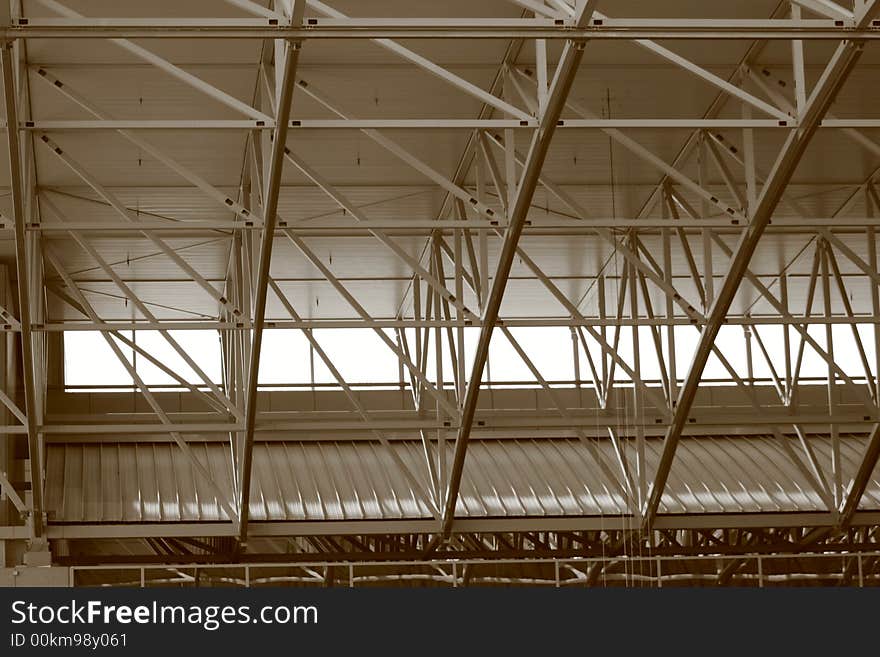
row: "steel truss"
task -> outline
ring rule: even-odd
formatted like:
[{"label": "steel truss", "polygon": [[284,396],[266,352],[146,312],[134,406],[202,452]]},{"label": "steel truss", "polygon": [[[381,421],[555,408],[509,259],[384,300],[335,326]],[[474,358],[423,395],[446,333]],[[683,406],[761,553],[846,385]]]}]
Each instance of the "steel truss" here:
[{"label": "steel truss", "polygon": [[[32,550],[51,542],[73,564],[79,541],[113,560],[118,541],[132,541],[186,570],[185,558],[247,560],[260,541],[291,542],[278,558],[316,559],[282,581],[324,584],[414,578],[453,584],[531,581],[559,585],[620,581],[664,586],[705,576],[721,583],[825,572],[826,550],[844,561],[836,583],[876,583],[877,510],[862,507],[880,456],[880,286],[876,226],[880,210],[878,118],[854,101],[847,80],[861,73],[880,33],[880,2],[782,2],[771,17],[614,18],[613,7],[592,0],[506,1],[507,14],[483,18],[388,17],[377,4],[374,17],[347,16],[320,0],[226,1],[215,18],[84,17],[57,0],[35,0],[9,12],[1,33],[9,203],[0,208],[0,232],[14,244],[15,295],[0,289],[0,331],[18,344],[18,375],[3,377],[1,430],[12,449],[0,454],[0,486],[9,502],[0,542],[27,541]],[[46,448],[59,445],[171,442],[217,499],[225,518],[214,526],[65,525],[45,509]],[[262,523],[250,519],[255,444],[290,441],[373,443],[430,513],[430,518],[327,523]],[[462,518],[459,497],[470,442],[515,439],[579,440],[595,469],[626,504],[625,515],[559,519]],[[771,435],[825,509],[793,514],[785,530],[772,529],[770,515],[675,519],[659,511],[682,436]],[[713,95],[699,113],[654,109],[615,116],[610,101],[597,113],[579,61],[604,45],[627,48],[672,72],[685,95],[692,84]],[[444,115],[423,116],[414,92],[401,116],[380,115],[323,74],[319,51],[324,42],[370,44],[424,88],[448,94]],[[171,118],[109,110],[81,74],[100,70],[145,70],[206,104],[202,115]],[[133,382],[127,390],[65,391],[63,334],[96,330]],[[216,38],[256,44],[251,98],[231,92],[204,71],[161,54],[164,38],[216,49]],[[348,380],[324,330],[362,328],[399,367],[395,380]],[[265,332],[295,329],[308,343],[313,378],[271,388],[258,379]],[[345,147],[328,157],[313,145],[315,135],[360,144],[399,178],[404,196],[364,195]],[[472,44],[509,44],[488,85],[421,51],[457,38]],[[141,192],[114,181],[81,137],[122,145],[155,168],[157,187],[145,173]],[[126,57],[93,66],[29,60],[31,43],[97,39]],[[168,141],[168,136],[240,139],[233,185]],[[611,181],[575,183],[561,162],[565,144],[601,139]],[[573,377],[554,381],[527,328],[565,327]],[[183,347],[180,332],[209,329],[220,332],[223,380],[214,381]],[[831,144],[868,164],[845,181],[797,175]],[[679,54],[700,39],[742,44],[744,55],[724,69]],[[551,575],[479,575],[483,558],[512,556],[525,568],[544,556]],[[223,485],[192,445],[222,442],[231,451],[231,485]],[[493,377],[490,351],[502,341],[529,375],[523,382]],[[454,170],[446,170],[421,142],[452,134],[463,145]],[[394,559],[394,568],[348,580],[336,561]],[[138,331],[156,331],[195,377],[138,342]],[[841,444],[849,435],[864,441],[864,453],[853,473],[842,465]],[[358,275],[351,253],[381,254],[383,270],[375,276]],[[545,252],[570,242],[586,264],[560,266]],[[114,240],[125,240],[155,280],[123,261]],[[424,459],[415,468],[402,460],[397,445],[417,441]],[[175,381],[151,386],[137,367],[145,361]],[[331,312],[320,310],[303,287],[332,295]],[[780,40],[790,47],[784,66],[765,51]],[[662,439],[662,458],[649,468],[645,445]],[[815,435],[831,441],[830,464],[816,455]],[[405,203],[406,194],[436,195],[429,207]],[[215,244],[225,268],[196,254]],[[809,549],[817,554],[803,571],[792,553]],[[639,174],[616,179],[615,156]],[[185,302],[165,302],[176,286],[187,286]],[[315,382],[315,363],[331,373],[330,383]],[[671,135],[678,148],[665,150],[657,135]],[[104,571],[71,571],[88,582]],[[162,209],[162,189],[180,206]],[[46,98],[62,109],[44,117]],[[335,259],[328,244],[346,245]]]},{"label": "steel truss", "polygon": [[[621,551],[621,532],[535,532],[456,535],[446,551],[425,559],[422,552],[431,542],[430,535],[351,535],[308,537],[296,541],[296,550],[286,554],[261,554],[244,563],[224,562],[224,544],[209,540],[150,539],[153,556],[136,554],[110,559],[96,559],[85,554],[72,554],[59,558],[68,568],[71,585],[208,586],[221,585],[252,586],[275,585],[331,587],[355,587],[373,584],[394,585],[476,586],[493,584],[563,586],[756,586],[804,585],[811,586],[876,586],[880,580],[880,553],[876,549],[876,533],[859,530],[839,538],[829,538],[827,531],[806,528],[754,530],[688,530],[659,532],[654,546],[632,546],[629,554]],[[88,548],[70,546],[73,553]]]}]

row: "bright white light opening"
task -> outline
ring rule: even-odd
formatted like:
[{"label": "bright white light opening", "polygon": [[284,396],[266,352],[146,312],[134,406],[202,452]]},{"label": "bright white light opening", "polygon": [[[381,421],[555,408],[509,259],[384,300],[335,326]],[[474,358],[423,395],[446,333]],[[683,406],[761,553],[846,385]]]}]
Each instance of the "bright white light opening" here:
[{"label": "bright white light opening", "polygon": [[[137,349],[117,338],[110,336],[121,354],[145,384],[156,386],[177,386],[182,384],[172,373],[187,383],[204,385],[204,377],[216,384],[222,382],[222,364],[218,332],[209,330],[168,332],[176,344],[177,349],[157,331],[120,331],[121,335],[134,343]],[[64,361],[65,385],[69,387],[113,387],[134,385],[133,377],[101,333],[89,331],[73,331],[64,333]]]},{"label": "bright white light opening", "polygon": [[[438,362],[437,340],[440,344],[439,363],[447,387],[451,387],[461,358],[451,342],[449,330],[423,330],[418,340],[414,329],[403,330],[405,349],[396,331],[384,330],[385,340],[372,329],[316,329],[312,333],[317,349],[299,329],[276,329],[264,331],[259,383],[268,387],[339,387],[333,367],[344,381],[354,386],[391,387],[410,384],[412,374],[394,350],[402,350],[413,365],[422,361],[426,379],[436,383]],[[204,385],[204,377],[215,383],[222,382],[222,357],[218,331],[169,331],[179,348],[179,352],[157,331],[120,332],[139,349],[112,337],[122,355],[148,386],[180,386],[178,377],[191,384]],[[517,327],[508,331],[543,379],[558,385],[572,384],[578,375],[581,382],[589,386],[594,368],[601,377],[603,349],[586,329],[583,340],[568,327]],[[786,374],[784,329],[777,325],[758,325],[746,342],[742,326],[723,326],[716,342],[725,362],[713,352],[702,377],[707,383],[728,384],[734,381],[729,368],[742,380],[751,376],[771,384],[774,377],[784,380]],[[74,331],[65,333],[65,384],[72,388],[110,388],[134,385],[132,378],[99,332]],[[864,353],[860,351],[851,326],[833,326],[831,347],[836,365],[848,376],[862,381],[867,373],[877,376],[872,325],[856,325]],[[498,385],[538,385],[538,380],[531,368],[501,329],[494,332],[483,380]],[[666,372],[661,363],[669,361],[668,328],[662,327],[656,333],[649,327],[637,328],[641,379],[658,386]],[[829,364],[808,342],[801,351],[800,333],[789,328],[789,349],[792,374],[800,360],[799,376],[803,383],[827,381]],[[616,349],[615,381],[631,382],[627,369],[635,368],[632,326],[605,330],[605,341]],[[677,379],[681,380],[688,371],[700,331],[688,325],[674,328]],[[479,329],[470,326],[463,331],[464,376],[469,378]],[[828,352],[825,325],[810,326],[807,333],[821,350]],[[747,343],[752,356],[749,366]]]}]

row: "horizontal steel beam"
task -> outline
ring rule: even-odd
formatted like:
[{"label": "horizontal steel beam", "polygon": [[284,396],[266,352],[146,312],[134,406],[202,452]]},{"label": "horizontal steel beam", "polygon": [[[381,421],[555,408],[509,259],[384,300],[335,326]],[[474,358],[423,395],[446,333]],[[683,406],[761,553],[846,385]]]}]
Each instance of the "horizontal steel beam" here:
[{"label": "horizontal steel beam", "polygon": [[[251,537],[294,536],[435,533],[436,521],[431,519],[350,520],[280,522],[253,522],[250,531]],[[218,522],[180,523],[75,524],[69,525],[49,523],[45,532],[49,539],[84,539],[191,536],[200,537],[234,536],[236,530],[228,523]],[[821,512],[796,513],[748,513],[673,515],[658,514],[654,524],[654,529],[733,529],[748,528],[833,527],[830,514]],[[488,533],[526,531],[614,531],[631,529],[634,519],[628,515],[586,517],[456,518],[456,533]],[[870,526],[880,524],[880,511],[858,511],[852,518],[851,526]],[[0,539],[21,537],[21,529],[16,527],[0,527]]]},{"label": "horizontal steel beam", "polygon": [[283,25],[277,19],[161,18],[23,18],[0,33],[0,39],[102,38],[273,39],[422,39],[426,38],[497,39],[631,40],[640,39],[722,39],[755,40],[765,39],[834,40],[848,39],[871,40],[880,38],[879,22],[875,20],[868,27],[856,28],[853,21],[828,19],[637,19],[613,18],[594,19],[584,27],[576,28],[564,19],[520,18],[307,18],[303,27]]},{"label": "horizontal steel beam", "polygon": [[[371,230],[426,231],[441,230],[451,234],[454,230],[495,233],[505,223],[498,221],[405,218],[382,220],[375,219],[358,222],[333,217],[314,221],[291,222],[279,220],[275,236],[280,239],[288,231],[301,235],[317,235],[338,232],[354,235],[363,235]],[[690,218],[685,216],[671,219],[643,218],[594,218],[574,219],[556,218],[527,220],[523,234],[542,234],[548,231],[557,231],[563,234],[591,235],[595,229],[612,228],[631,228],[656,231],[663,228],[686,229],[710,228],[717,231],[737,233],[743,222],[725,217]],[[157,220],[143,220],[135,226],[121,222],[97,221],[42,222],[26,224],[25,230],[29,232],[50,232],[89,231],[123,233],[135,235],[146,232],[243,231],[263,230],[263,221]],[[812,236],[830,224],[834,225],[836,235],[854,231],[861,227],[876,226],[876,217],[782,217],[775,218],[766,233]],[[0,219],[0,231],[13,231],[13,225]],[[809,231],[810,226],[816,227],[816,231]]]},{"label": "horizontal steel beam", "polygon": [[[256,432],[269,435],[258,440],[269,442],[291,440],[299,442],[350,440],[360,433],[368,440],[375,440],[374,431],[388,432],[388,440],[411,441],[416,432],[423,430],[455,431],[456,424],[419,419],[321,420],[304,418],[296,421],[263,421],[255,427]],[[830,422],[847,431],[865,431],[880,419],[877,414],[867,415],[849,413],[789,415],[782,409],[775,413],[769,410],[758,418],[724,414],[729,409],[701,409],[690,417],[694,421],[683,434],[690,437],[713,436],[720,434],[753,435],[767,435],[770,426],[796,422],[799,428],[825,432]],[[49,436],[59,436],[46,441],[56,443],[91,442],[167,442],[169,433],[195,434],[189,442],[212,442],[229,438],[228,433],[242,430],[241,425],[230,423],[208,423],[204,424],[180,422],[169,424],[122,423],[118,421],[110,424],[46,424],[39,428]],[[483,425],[473,433],[494,440],[497,432],[507,432],[502,438],[571,437],[576,430],[594,438],[607,439],[607,426],[617,426],[621,411],[614,414],[606,411],[564,418],[551,414],[538,414],[531,417],[493,418],[491,413],[477,415]],[[667,419],[653,416],[640,420],[627,422],[628,429],[644,428],[646,437],[660,437],[664,433]]]},{"label": "horizontal steel beam", "polygon": [[[236,120],[188,119],[166,120],[138,119],[122,119],[94,120],[37,120],[20,122],[20,129],[34,131],[90,131],[132,129],[145,130],[270,130],[275,129],[275,121],[244,119]],[[287,122],[290,130],[353,130],[376,129],[441,130],[457,129],[462,130],[537,129],[538,119],[520,120],[490,119],[440,119],[391,118],[387,119],[294,119]],[[678,129],[685,130],[708,129],[792,129],[798,127],[797,120],[761,119],[618,118],[614,119],[566,119],[558,121],[557,129]],[[843,129],[860,128],[880,128],[880,118],[848,118],[844,119],[825,119],[818,127]],[[0,121],[0,126],[5,127],[5,121]]]},{"label": "horizontal steel beam", "polygon": [[[109,332],[133,330],[216,330],[245,328],[247,324],[211,320],[183,322],[171,320],[157,322],[117,320],[96,322],[76,320],[32,325],[32,331],[50,333],[80,331],[94,331]],[[353,328],[366,329],[479,327],[478,323],[468,320],[375,318],[369,320],[346,318],[303,320],[269,320],[266,324],[266,329],[346,329]],[[860,325],[880,322],[880,316],[866,315],[824,317],[795,315],[787,318],[778,316],[729,316],[726,324],[739,326],[834,325]],[[700,326],[688,317],[620,318],[602,318],[583,315],[593,326]],[[566,327],[583,325],[579,319],[562,316],[551,317],[517,318],[501,318],[496,325],[511,327]],[[0,333],[19,332],[12,325],[0,326]]]}]

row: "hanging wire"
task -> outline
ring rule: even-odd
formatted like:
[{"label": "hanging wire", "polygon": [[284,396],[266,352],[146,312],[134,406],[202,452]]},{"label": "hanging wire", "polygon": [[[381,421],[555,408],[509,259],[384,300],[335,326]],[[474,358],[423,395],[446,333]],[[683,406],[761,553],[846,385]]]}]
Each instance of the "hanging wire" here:
[{"label": "hanging wire", "polygon": [[[605,576],[606,562],[605,538],[608,534],[604,522],[604,510],[600,502],[599,506],[600,524],[600,529],[598,536],[601,549],[602,560],[601,562],[603,586],[607,586],[607,580]],[[602,408],[600,408],[600,391],[598,387],[594,386],[596,398],[595,409],[595,426],[594,437],[596,444],[596,454],[602,454],[601,433],[600,427],[602,420],[600,415]],[[602,474],[601,470],[597,468],[597,481],[601,482]],[[603,360],[607,357],[604,351],[600,349],[600,356]],[[605,286],[605,280],[604,276],[600,276],[600,281],[601,285]],[[609,492],[609,499],[613,494],[613,487]],[[605,297],[603,293],[600,297],[603,301]],[[587,349],[588,347],[585,343],[583,348]]]},{"label": "hanging wire", "polygon": [[[625,584],[629,583],[632,574],[629,556],[633,551],[628,543],[631,535],[631,521],[634,510],[630,508],[628,514],[626,509],[632,505],[631,495],[636,491],[630,490],[627,504],[621,507],[621,546],[623,551],[624,579]],[[625,439],[629,432],[627,424],[627,396],[622,397],[623,407],[619,404],[615,404],[615,414],[617,437],[622,463],[626,463]],[[613,257],[615,279],[616,283],[615,296],[618,300],[617,317],[622,316],[621,311],[626,300],[626,283],[622,281],[618,254],[614,252]],[[610,198],[612,219],[616,219],[616,195],[613,141],[609,135],[608,141]],[[606,119],[612,119],[612,114],[610,100],[610,89],[606,86],[605,93],[605,106],[602,111]],[[619,346],[620,322],[614,326],[615,336],[614,344]],[[628,479],[624,470],[622,473],[624,489],[628,489]],[[627,273],[627,263],[624,263],[623,274]],[[621,297],[621,285],[624,285],[623,297]],[[612,387],[613,383],[609,378],[608,387]]]},{"label": "hanging wire", "polygon": [[[606,559],[605,540],[606,530],[604,520],[604,510],[600,501],[599,504],[599,526],[598,539],[600,544],[602,560],[601,564],[603,576],[603,586],[607,586],[607,582],[604,577]],[[596,399],[595,404],[595,422],[594,439],[596,443],[596,453],[601,455],[600,426],[601,419],[600,416],[600,389],[594,384],[594,391]],[[597,463],[596,482],[602,482],[602,472]],[[585,339],[582,346],[585,351],[590,348]],[[600,350],[600,357],[604,359],[606,356],[604,352]],[[604,277],[600,277],[602,286],[604,286]],[[597,495],[596,499],[601,501],[601,495]],[[604,294],[599,298],[604,300]]]}]

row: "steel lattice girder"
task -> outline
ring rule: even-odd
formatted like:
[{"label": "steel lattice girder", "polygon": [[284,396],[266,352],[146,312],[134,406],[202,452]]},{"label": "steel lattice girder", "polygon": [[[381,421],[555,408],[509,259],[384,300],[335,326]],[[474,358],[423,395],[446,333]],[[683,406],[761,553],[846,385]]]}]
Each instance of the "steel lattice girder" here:
[{"label": "steel lattice girder", "polygon": [[[680,434],[716,436],[726,429],[773,436],[808,492],[824,502],[820,525],[843,526],[876,522],[861,502],[874,483],[880,396],[876,224],[877,120],[844,82],[876,67],[877,4],[798,3],[799,9],[758,16],[687,18],[615,18],[596,12],[596,3],[497,2],[484,17],[455,17],[462,6],[452,2],[445,18],[389,17],[380,1],[357,9],[376,18],[349,17],[317,0],[306,3],[303,25],[284,8],[232,0],[216,15],[188,19],[81,16],[55,0],[39,0],[5,29],[4,72],[11,166],[11,208],[0,207],[0,230],[14,238],[19,302],[0,309],[0,330],[22,338],[24,362],[59,368],[58,332],[96,330],[166,372],[179,384],[178,403],[139,380],[151,411],[110,416],[71,409],[41,366],[24,367],[23,397],[2,388],[8,436],[28,435],[34,496],[5,474],[5,483],[31,514],[27,538],[41,534],[44,446],[178,441],[180,448],[225,439],[235,456],[226,514],[247,541],[252,448],[261,442],[376,440],[428,506],[447,511],[430,519],[406,520],[448,534],[477,519],[455,517],[471,422],[476,441],[579,438],[610,485],[629,498],[631,519],[648,527],[660,505]],[[334,374],[327,415],[258,386],[260,339],[272,329],[297,329]],[[136,341],[140,330],[182,331],[209,328],[222,334],[225,381],[189,380]],[[401,372],[396,381],[347,381],[320,331],[346,328],[382,335]],[[525,398],[488,388],[480,380],[496,326],[532,375]],[[532,327],[569,327],[574,378],[548,381],[537,347],[516,331]],[[850,433],[869,437],[850,473],[839,451]],[[284,40],[304,43],[298,67],[274,65]],[[600,85],[576,65],[582,51],[613,73]],[[392,413],[370,385],[395,385],[405,401]],[[723,388],[710,389],[701,368],[711,356],[721,363]],[[658,465],[647,462],[645,444],[666,433],[666,452]],[[404,464],[394,444],[421,444],[423,462]],[[482,333],[474,368],[469,368],[466,330]],[[819,380],[801,373],[805,352],[826,368]],[[95,407],[112,408],[122,396],[107,392],[88,395]],[[66,38],[84,38],[79,61],[59,49]],[[274,525],[272,532],[324,531],[315,524]],[[698,356],[687,377],[676,362],[695,346]],[[742,327],[741,339],[716,339],[721,325]],[[818,433],[831,441],[828,464],[813,443]],[[850,331],[852,348],[846,357],[834,328]],[[786,346],[775,349],[768,336],[780,326]],[[513,40],[499,66],[497,40]],[[177,43],[186,43],[194,62],[174,53]],[[49,518],[48,537],[69,535]],[[143,47],[128,38],[172,38]],[[459,449],[447,460],[447,443],[458,434]],[[24,56],[39,47],[39,68]],[[646,347],[659,372],[648,375]],[[691,410],[700,393],[715,399]],[[411,200],[439,193],[442,203]],[[840,47],[829,59],[821,44]],[[796,522],[815,521],[805,508]],[[182,521],[173,532],[198,530]],[[357,416],[339,420],[348,404]],[[360,55],[375,45],[375,60]]]}]

